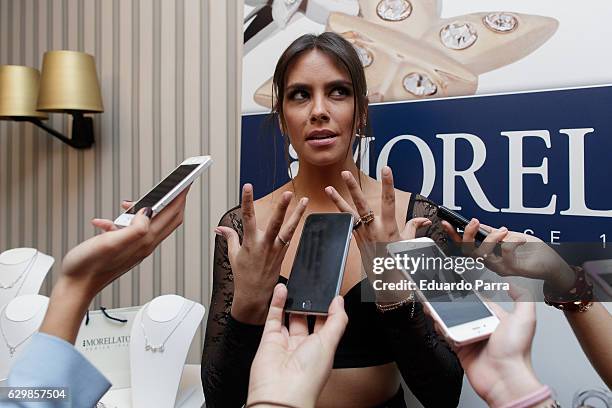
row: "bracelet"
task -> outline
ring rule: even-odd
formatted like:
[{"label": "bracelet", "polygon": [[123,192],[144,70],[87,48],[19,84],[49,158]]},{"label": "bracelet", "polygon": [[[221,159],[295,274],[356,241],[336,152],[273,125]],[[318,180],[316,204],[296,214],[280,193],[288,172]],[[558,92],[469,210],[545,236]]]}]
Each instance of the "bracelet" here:
[{"label": "bracelet", "polygon": [[571,266],[576,275],[576,279],[572,288],[565,293],[555,292],[549,283],[545,281],[543,288],[545,304],[566,312],[585,312],[590,309],[593,303],[593,285],[586,279],[586,275],[583,268],[575,266]]},{"label": "bracelet", "polygon": [[551,397],[552,393],[550,388],[545,385],[537,390],[527,395],[516,400],[501,406],[500,408],[526,408],[531,407],[544,401]]},{"label": "bracelet", "polygon": [[413,291],[408,297],[400,301],[389,304],[382,304],[376,303],[376,307],[380,313],[384,313],[390,311],[395,310],[411,302],[412,302],[411,318],[415,317],[414,316],[415,306],[415,296]]},{"label": "bracelet", "polygon": [[288,408],[298,408],[298,407],[291,405],[279,402],[272,401],[268,401],[262,400],[264,401],[257,401],[249,403],[244,405],[243,408],[248,408],[255,407],[259,405],[269,405],[277,407]]}]

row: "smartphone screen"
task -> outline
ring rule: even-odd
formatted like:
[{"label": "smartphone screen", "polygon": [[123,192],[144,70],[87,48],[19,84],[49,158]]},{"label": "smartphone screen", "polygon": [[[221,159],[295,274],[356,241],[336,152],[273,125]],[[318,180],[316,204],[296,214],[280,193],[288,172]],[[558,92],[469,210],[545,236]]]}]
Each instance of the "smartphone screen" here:
[{"label": "smartphone screen", "polygon": [[143,197],[129,209],[126,212],[126,214],[136,214],[141,209],[147,207],[152,207],[164,197],[194,170],[200,165],[198,164],[183,164],[179,166],[156,186]]},{"label": "smartphone screen", "polygon": [[[456,289],[448,291],[440,290],[420,290],[447,327],[451,327],[493,316],[473,290],[461,290]],[[413,250],[400,252],[400,256],[417,257],[422,258],[422,267],[417,268],[410,276],[420,289],[421,282],[458,283],[463,279],[460,275],[451,270],[441,268],[442,261],[447,257],[436,245],[427,245]]]},{"label": "smartphone screen", "polygon": [[346,258],[352,232],[353,218],[351,214],[345,213],[331,213],[329,214],[312,214],[306,218],[288,283],[288,295],[286,305],[288,311],[301,313],[326,314],[332,300],[338,294],[342,280]]}]

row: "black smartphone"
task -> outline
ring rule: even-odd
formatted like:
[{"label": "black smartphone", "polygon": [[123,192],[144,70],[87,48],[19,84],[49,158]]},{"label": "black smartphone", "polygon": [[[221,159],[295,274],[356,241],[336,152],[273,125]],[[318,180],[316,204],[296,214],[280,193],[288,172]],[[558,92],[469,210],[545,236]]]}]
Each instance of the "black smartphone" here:
[{"label": "black smartphone", "polygon": [[338,295],[341,285],[353,227],[353,216],[348,213],[313,213],[306,218],[287,285],[288,294],[285,308],[287,312],[305,314],[326,315],[333,298]]},{"label": "black smartphone", "polygon": [[[469,220],[457,213],[443,206],[438,206],[437,215],[442,219],[448,222],[455,227],[464,230],[469,222]],[[481,228],[479,230],[475,236],[475,240],[482,242],[488,236],[488,232]]]}]

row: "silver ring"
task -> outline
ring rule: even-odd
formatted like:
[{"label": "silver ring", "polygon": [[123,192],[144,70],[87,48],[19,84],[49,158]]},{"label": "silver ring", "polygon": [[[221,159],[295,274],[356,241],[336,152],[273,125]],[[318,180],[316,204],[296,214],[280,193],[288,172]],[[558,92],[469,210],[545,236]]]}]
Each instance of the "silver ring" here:
[{"label": "silver ring", "polygon": [[281,238],[280,235],[281,234],[277,234],[277,239],[284,245],[282,246],[287,246],[288,244],[288,242]]}]

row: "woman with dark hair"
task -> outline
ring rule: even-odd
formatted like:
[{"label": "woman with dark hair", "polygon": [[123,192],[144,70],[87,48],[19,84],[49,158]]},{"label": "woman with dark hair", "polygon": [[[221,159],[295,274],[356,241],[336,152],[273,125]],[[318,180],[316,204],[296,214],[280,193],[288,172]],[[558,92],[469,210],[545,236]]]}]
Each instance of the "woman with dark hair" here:
[{"label": "woman with dark hair", "polygon": [[[334,368],[317,402],[322,407],[405,407],[401,378],[425,407],[457,406],[464,374],[456,356],[433,329],[431,319],[424,315],[422,306],[408,298],[389,303],[362,302],[361,293],[367,293],[370,283],[362,274],[362,257],[366,256],[365,241],[388,241],[417,236],[429,236],[444,248],[446,236],[436,215],[436,206],[424,197],[394,189],[391,171],[388,167],[382,170],[382,183],[362,173],[352,155],[355,137],[368,134],[368,102],[365,75],[359,57],[350,43],[337,34],[327,32],[320,35],[304,35],[293,42],[278,60],[273,80],[274,94],[273,114],[279,122],[287,147],[290,142],[299,157],[299,174],[292,180],[268,195],[254,202],[252,185],[243,186],[242,205],[228,211],[220,221],[215,245],[212,300],[210,304],[202,363],[202,380],[207,407],[240,407],[246,400],[250,367],[261,337],[268,307],[275,285],[279,282],[287,283],[299,239],[290,240],[301,233],[303,213],[348,211],[365,221],[355,231],[348,255],[341,289],[349,321],[334,358]],[[259,231],[258,226],[267,225],[267,229]]]}]

